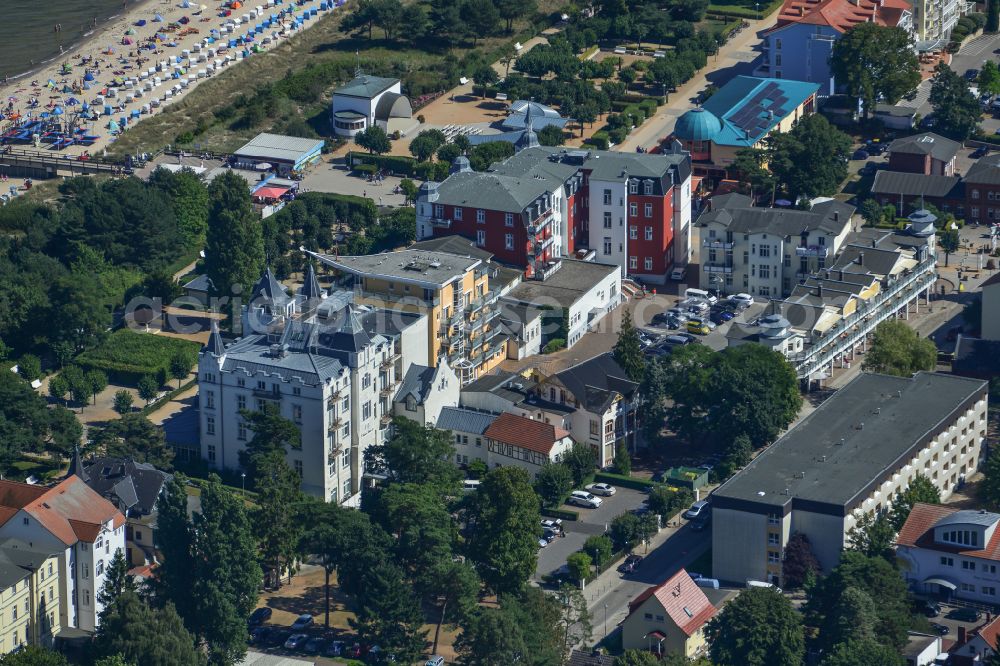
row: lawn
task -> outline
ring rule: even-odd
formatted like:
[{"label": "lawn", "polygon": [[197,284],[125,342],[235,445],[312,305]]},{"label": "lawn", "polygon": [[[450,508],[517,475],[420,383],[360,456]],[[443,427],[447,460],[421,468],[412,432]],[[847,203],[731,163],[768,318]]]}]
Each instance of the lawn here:
[{"label": "lawn", "polygon": [[134,383],[145,374],[160,378],[162,384],[169,378],[170,361],[178,354],[183,355],[188,362],[188,368],[196,363],[199,347],[198,343],[176,338],[147,333],[137,333],[129,329],[120,329],[112,334],[100,345],[83,353],[76,359],[76,363],[88,369],[98,369],[105,372],[115,381],[121,383]]},{"label": "lawn", "polygon": [[10,480],[23,481],[29,477],[34,476],[43,482],[61,474],[63,472],[61,463],[50,459],[33,457],[26,458],[13,462],[7,470],[5,477]]}]

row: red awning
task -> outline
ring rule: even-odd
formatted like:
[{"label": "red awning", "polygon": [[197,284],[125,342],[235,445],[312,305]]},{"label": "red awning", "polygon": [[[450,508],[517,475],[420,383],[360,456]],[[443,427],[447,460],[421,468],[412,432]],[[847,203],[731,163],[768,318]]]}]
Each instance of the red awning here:
[{"label": "red awning", "polygon": [[666,636],[664,633],[657,630],[654,630],[646,635],[646,638],[654,638],[659,641],[665,640]]},{"label": "red awning", "polygon": [[255,191],[253,196],[262,199],[277,199],[279,198],[289,191],[289,188],[272,186],[266,186]]}]

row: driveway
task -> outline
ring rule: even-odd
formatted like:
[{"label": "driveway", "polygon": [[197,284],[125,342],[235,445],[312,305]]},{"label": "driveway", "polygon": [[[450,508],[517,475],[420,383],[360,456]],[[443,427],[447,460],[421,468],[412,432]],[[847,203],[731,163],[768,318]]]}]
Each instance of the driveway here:
[{"label": "driveway", "polygon": [[585,541],[591,536],[604,534],[612,520],[619,515],[641,506],[647,496],[639,491],[621,487],[617,487],[616,495],[609,497],[602,497],[602,506],[596,509],[588,509],[576,506],[564,506],[560,508],[579,512],[580,519],[576,521],[564,521],[563,526],[566,536],[556,539],[545,548],[539,551],[535,578],[539,580],[542,574],[550,574],[564,564],[569,555],[581,549]]}]

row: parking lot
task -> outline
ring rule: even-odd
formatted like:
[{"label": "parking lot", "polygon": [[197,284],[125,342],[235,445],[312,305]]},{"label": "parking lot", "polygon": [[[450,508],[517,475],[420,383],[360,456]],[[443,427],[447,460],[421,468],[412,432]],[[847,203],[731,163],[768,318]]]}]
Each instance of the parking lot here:
[{"label": "parking lot", "polygon": [[579,512],[580,519],[576,521],[563,521],[564,537],[557,538],[539,552],[535,578],[539,579],[544,574],[550,574],[566,563],[567,556],[581,549],[586,539],[591,536],[603,534],[612,520],[619,515],[639,507],[644,503],[646,495],[639,491],[617,486],[616,494],[610,497],[602,497],[603,503],[598,509],[591,509],[574,506],[564,506],[560,508]]},{"label": "parking lot", "polygon": [[[970,635],[973,630],[987,621],[987,612],[982,612],[980,620],[973,622],[961,621],[949,616],[955,613],[956,610],[964,607],[956,604],[940,603],[941,611],[939,616],[927,618],[931,622],[935,633],[942,635],[945,639],[957,640],[959,627],[964,627]],[[945,633],[942,627],[947,628],[947,633]]]},{"label": "parking lot", "polygon": [[[746,310],[736,316],[733,320],[719,324],[708,335],[698,335],[699,342],[718,352],[728,346],[726,335],[733,322],[749,323],[760,317],[766,307],[766,303],[756,302]],[[660,312],[647,310],[643,312],[644,320],[635,322],[641,329],[651,335],[660,338],[671,334],[687,331],[684,327],[677,330],[671,330],[664,326],[651,325],[650,320]]]}]

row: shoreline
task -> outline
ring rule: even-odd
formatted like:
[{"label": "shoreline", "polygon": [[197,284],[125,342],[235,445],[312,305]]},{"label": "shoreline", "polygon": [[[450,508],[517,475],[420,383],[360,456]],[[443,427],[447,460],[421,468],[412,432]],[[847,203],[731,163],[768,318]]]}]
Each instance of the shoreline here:
[{"label": "shoreline", "polygon": [[[258,0],[260,7],[233,9],[230,16],[220,16],[230,3],[219,0],[188,0],[192,6],[183,7],[185,0],[133,0],[128,10],[115,15],[74,47],[15,78],[0,81],[0,100],[7,100],[1,110],[11,118],[0,115],[0,131],[53,111],[96,138],[85,146],[78,142],[58,150],[44,142],[35,145],[20,143],[21,147],[49,152],[55,157],[75,158],[83,153],[98,155],[118,138],[110,132],[128,131],[128,127],[175,104],[204,81],[254,55],[272,49],[320,22],[328,13],[343,9],[332,0]],[[89,111],[79,115],[79,104],[89,104]],[[241,40],[246,37],[244,45],[229,46],[230,40]],[[153,43],[150,39],[158,33],[166,35]],[[159,22],[152,20],[157,14],[163,19]],[[215,44],[206,45],[214,35]],[[155,42],[155,50],[146,48]]]},{"label": "shoreline", "polygon": [[55,54],[50,58],[37,62],[26,71],[15,74],[4,74],[5,80],[0,80],[0,91],[3,86],[15,83],[24,79],[29,79],[34,75],[43,71],[60,59],[76,57],[79,51],[91,47],[97,47],[96,43],[107,35],[118,21],[128,17],[131,12],[142,10],[144,5],[154,4],[157,0],[132,0],[123,9],[99,21],[98,25],[90,30],[83,33],[67,45],[62,53]]}]

